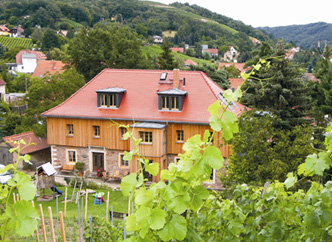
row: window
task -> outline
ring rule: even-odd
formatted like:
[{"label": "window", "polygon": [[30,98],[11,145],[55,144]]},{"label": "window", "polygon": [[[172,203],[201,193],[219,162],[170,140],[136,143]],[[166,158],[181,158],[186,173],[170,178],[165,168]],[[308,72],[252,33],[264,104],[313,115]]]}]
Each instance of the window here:
[{"label": "window", "polygon": [[179,160],[180,162],[180,157],[175,157],[174,159],[174,163],[177,164],[178,164]]},{"label": "window", "polygon": [[76,151],[72,150],[68,150],[67,153],[67,161],[70,162],[76,162],[77,158],[76,157]]},{"label": "window", "polygon": [[167,96],[163,96],[162,98],[161,96],[161,100],[162,104],[161,103],[162,107],[161,108],[165,110],[165,109],[169,109],[169,105],[168,98]]},{"label": "window", "polygon": [[121,167],[125,167],[125,168],[129,167],[129,162],[130,161],[126,160],[123,159],[124,155],[125,154],[120,154],[119,157],[119,164],[120,162],[119,166]]},{"label": "window", "polygon": [[93,126],[94,136],[95,137],[100,137],[100,126]]},{"label": "window", "polygon": [[123,139],[123,136],[127,131],[125,127],[120,127],[120,135],[121,135],[120,139]]},{"label": "window", "polygon": [[213,136],[212,138],[213,133],[214,132],[210,131],[210,135],[208,139],[208,140],[209,145],[211,143],[212,144],[214,140]]},{"label": "window", "polygon": [[73,136],[74,135],[74,131],[73,124],[67,124],[67,133],[69,136]]},{"label": "window", "polygon": [[184,140],[184,131],[182,130],[176,130],[177,138],[178,139],[175,141],[180,142],[182,143]]},{"label": "window", "polygon": [[100,94],[99,99],[100,97],[100,107],[107,107],[107,94]]},{"label": "window", "polygon": [[114,94],[110,94],[108,95],[109,101],[109,107],[116,107],[116,95]]},{"label": "window", "polygon": [[140,138],[142,139],[142,143],[152,143],[152,132],[150,132],[143,131],[139,132],[140,134]]},{"label": "window", "polygon": [[179,97],[171,97],[171,109],[174,110],[179,110]]}]

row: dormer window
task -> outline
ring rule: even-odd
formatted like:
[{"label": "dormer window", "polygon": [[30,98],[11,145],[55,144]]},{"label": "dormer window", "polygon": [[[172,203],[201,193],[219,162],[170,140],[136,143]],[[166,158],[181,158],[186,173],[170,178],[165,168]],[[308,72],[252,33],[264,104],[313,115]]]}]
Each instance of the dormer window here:
[{"label": "dormer window", "polygon": [[158,104],[159,110],[168,111],[181,111],[183,106],[184,99],[187,93],[186,91],[180,90],[177,88],[172,89],[163,91],[157,93],[159,97],[158,100],[159,103]]},{"label": "dormer window", "polygon": [[96,89],[97,97],[97,106],[101,108],[119,108],[122,98],[126,91],[125,89],[116,87],[112,87],[114,88],[108,88],[97,90]]}]

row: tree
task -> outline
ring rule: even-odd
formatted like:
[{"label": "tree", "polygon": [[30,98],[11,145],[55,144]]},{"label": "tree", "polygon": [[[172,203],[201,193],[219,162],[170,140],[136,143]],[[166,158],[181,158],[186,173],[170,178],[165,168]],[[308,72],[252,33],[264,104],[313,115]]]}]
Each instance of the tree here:
[{"label": "tree", "polygon": [[58,36],[54,30],[48,29],[44,32],[42,40],[42,50],[48,50],[52,48],[60,48],[61,44]]},{"label": "tree", "polygon": [[131,31],[129,28],[114,24],[110,25],[102,25],[104,24],[95,26],[91,31],[84,28],[69,42],[68,50],[67,51],[71,58],[71,64],[76,67],[77,71],[83,75],[86,80],[90,80],[102,70],[106,68],[111,68],[144,69],[150,67],[152,63],[152,60],[148,59],[142,54],[141,47],[141,42],[138,38],[136,33]]},{"label": "tree", "polygon": [[235,134],[231,142],[233,146],[233,152],[229,160],[227,171],[228,176],[227,179],[231,181],[235,181],[239,183],[251,183],[263,185],[267,181],[279,180],[280,181],[285,180],[288,172],[296,172],[299,164],[303,163],[308,155],[314,152],[311,142],[312,132],[310,127],[297,126],[292,130],[281,130],[275,127],[273,123],[278,122],[277,118],[272,117],[267,113],[262,112],[248,111],[239,118],[239,133]]},{"label": "tree", "polygon": [[[33,129],[36,135],[41,137],[46,135],[46,122],[45,118],[39,116],[41,113],[60,104],[68,98],[81,87],[83,86],[85,82],[83,76],[77,73],[74,67],[60,74],[58,73],[51,75],[53,76],[46,75],[43,77],[36,77],[31,80],[26,98],[28,101],[28,109],[26,110],[26,114],[22,121],[22,130],[27,131]],[[38,124],[38,122],[43,124],[42,125]]]},{"label": "tree", "polygon": [[278,117],[280,120],[274,124],[277,125],[281,128],[291,129],[298,125],[307,124],[313,120],[307,119],[313,106],[309,93],[309,89],[306,84],[301,78],[300,69],[287,59],[284,58],[285,54],[281,45],[270,55],[271,50],[270,50],[269,46],[263,44],[260,52],[257,58],[266,57],[270,62],[270,66],[265,70],[261,70],[257,71],[250,81],[247,82],[245,87],[246,91],[246,95],[243,99],[243,103],[252,108],[256,108],[260,110],[269,111],[274,117]]},{"label": "tree", "polygon": [[208,65],[204,63],[202,64],[204,65],[195,65],[197,66],[192,65],[190,66],[191,70],[196,71],[202,71],[205,73],[214,81],[221,87],[224,89],[228,89],[229,87],[228,76],[227,71],[226,71],[223,69],[218,70],[218,66],[216,64],[212,64]]},{"label": "tree", "polygon": [[163,52],[158,56],[159,69],[164,70],[172,70],[177,67],[175,61],[174,62],[174,57],[172,52],[169,48],[169,43],[168,38],[164,38],[163,44],[162,47]]},{"label": "tree", "polygon": [[327,114],[332,115],[332,64],[330,61],[330,57],[332,53],[332,51],[329,46],[326,46],[323,53],[323,58],[320,59],[316,66],[315,71],[315,75],[319,80],[320,78],[320,82],[313,83],[317,86],[317,91],[313,93],[314,97],[314,98],[317,102],[317,108],[323,112],[323,114]]}]

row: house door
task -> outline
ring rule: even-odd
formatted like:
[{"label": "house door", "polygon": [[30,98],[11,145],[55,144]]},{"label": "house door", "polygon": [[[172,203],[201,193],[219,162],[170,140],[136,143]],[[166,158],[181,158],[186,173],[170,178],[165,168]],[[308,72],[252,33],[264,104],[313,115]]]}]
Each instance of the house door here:
[{"label": "house door", "polygon": [[97,172],[98,169],[101,168],[104,170],[105,169],[104,164],[104,153],[98,153],[94,152],[92,153],[93,157],[93,172]]}]

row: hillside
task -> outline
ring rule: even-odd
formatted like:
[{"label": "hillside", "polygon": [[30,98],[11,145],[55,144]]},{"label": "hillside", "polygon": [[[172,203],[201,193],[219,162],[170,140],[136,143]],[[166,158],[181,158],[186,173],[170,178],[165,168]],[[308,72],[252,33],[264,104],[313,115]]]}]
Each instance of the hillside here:
[{"label": "hillside", "polygon": [[318,41],[320,41],[322,47],[325,42],[330,46],[332,46],[332,25],[324,22],[315,23],[304,25],[295,25],[276,27],[261,27],[260,29],[272,34],[276,37],[281,38],[288,42],[292,40],[293,42],[302,47],[309,48],[312,46],[317,46]]},{"label": "hillside", "polygon": [[175,45],[182,45],[185,43],[193,46],[199,44],[208,44],[210,48],[218,48],[221,52],[230,45],[234,46],[241,52],[250,51],[255,47],[250,39],[255,38],[262,41],[271,39],[269,35],[243,23],[213,12],[201,7],[194,5],[175,3],[167,5],[156,2],[132,0],[111,0],[107,1],[101,0],[34,0],[30,1],[22,0],[9,0],[0,2],[0,18],[1,24],[14,25],[21,24],[27,35],[32,33],[36,24],[42,27],[48,27],[55,30],[62,29],[66,30],[71,29],[77,29],[81,26],[90,27],[100,22],[118,22],[128,26],[147,39],[154,35],[161,35],[166,31],[172,31],[174,37],[171,38],[171,42]]}]

